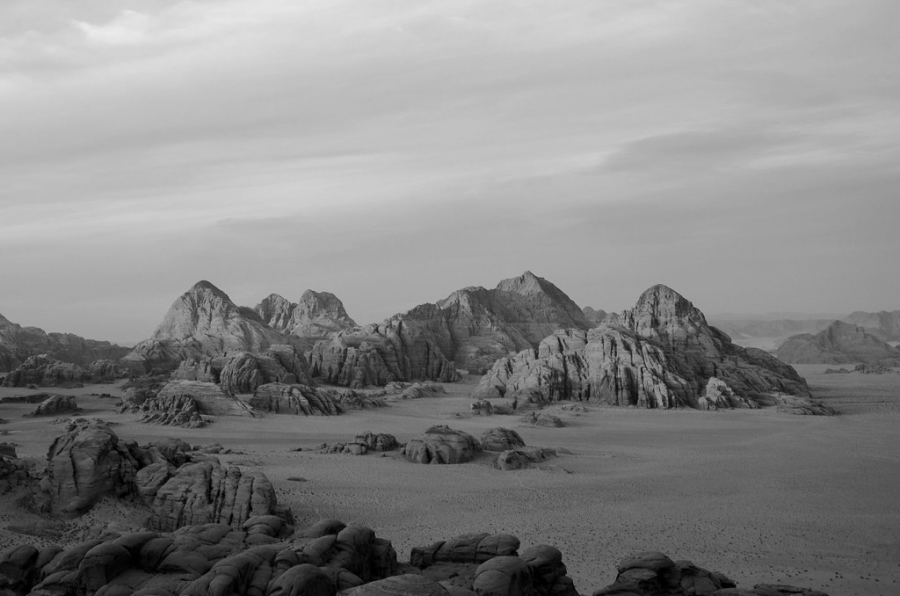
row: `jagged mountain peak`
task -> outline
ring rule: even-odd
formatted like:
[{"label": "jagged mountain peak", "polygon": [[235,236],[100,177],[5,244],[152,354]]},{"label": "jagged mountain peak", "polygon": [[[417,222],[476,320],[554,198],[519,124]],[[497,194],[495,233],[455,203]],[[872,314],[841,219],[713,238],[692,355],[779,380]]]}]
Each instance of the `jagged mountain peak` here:
[{"label": "jagged mountain peak", "polygon": [[210,293],[219,297],[226,299],[230,302],[230,299],[227,294],[209,281],[205,280],[200,280],[191,287],[186,294],[199,294]]},{"label": "jagged mountain peak", "polygon": [[511,292],[522,294],[530,294],[542,292],[547,294],[550,288],[560,291],[553,284],[529,271],[525,271],[523,274],[517,277],[506,279],[501,281],[496,288],[498,291]]},{"label": "jagged mountain peak", "polygon": [[0,315],[0,326],[11,326],[15,324],[9,320],[1,314]]},{"label": "jagged mountain peak", "polygon": [[691,321],[704,327],[708,326],[705,315],[681,294],[668,286],[661,284],[656,284],[642,293],[633,309],[626,314],[626,320],[629,320],[636,331],[642,328],[656,328],[678,322]]}]

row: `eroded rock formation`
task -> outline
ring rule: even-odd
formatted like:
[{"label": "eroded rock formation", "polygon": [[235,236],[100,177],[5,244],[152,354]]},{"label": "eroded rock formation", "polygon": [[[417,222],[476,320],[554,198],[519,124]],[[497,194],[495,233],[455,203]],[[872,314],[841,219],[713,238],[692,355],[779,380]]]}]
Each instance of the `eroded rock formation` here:
[{"label": "eroded rock formation", "polygon": [[28,416],[32,417],[49,416],[56,416],[76,413],[80,410],[74,396],[68,395],[53,395],[39,404]]},{"label": "eroded rock formation", "polygon": [[4,378],[2,385],[9,387],[22,387],[30,385],[43,386],[58,386],[81,383],[90,381],[90,374],[78,365],[66,362],[62,362],[46,354],[40,354],[27,358],[23,363],[13,370]]},{"label": "eroded rock formation", "polygon": [[474,437],[462,431],[454,430],[445,425],[438,425],[430,428],[423,434],[409,441],[401,452],[409,461],[426,464],[456,464],[471,461],[481,450],[481,445]]},{"label": "eroded rock formation", "polygon": [[265,323],[274,329],[300,337],[315,339],[321,339],[333,333],[352,328],[357,326],[356,322],[348,315],[343,304],[335,295],[328,292],[316,292],[308,289],[301,297],[298,303],[292,303],[278,294],[272,294],[259,303],[254,309]]},{"label": "eroded rock formation", "polygon": [[306,385],[275,383],[268,383],[258,387],[253,396],[247,400],[248,404],[258,411],[269,412],[279,414],[312,415],[337,415],[343,413],[343,409],[335,400],[332,394]]},{"label": "eroded rock formation", "polygon": [[731,390],[732,399],[759,401],[767,395],[781,393],[809,399],[809,391],[804,380],[789,366],[760,350],[742,348],[733,344],[727,336],[707,324],[704,315],[682,296],[668,287],[659,285],[644,292],[633,309],[609,317],[598,327],[587,332],[576,330],[559,331],[545,338],[536,350],[528,350],[498,361],[480,383],[473,396],[477,398],[507,397],[516,400],[522,397],[552,401],[566,399],[597,402],[612,405],[657,408],[700,407],[710,379],[716,377],[720,391]]}]

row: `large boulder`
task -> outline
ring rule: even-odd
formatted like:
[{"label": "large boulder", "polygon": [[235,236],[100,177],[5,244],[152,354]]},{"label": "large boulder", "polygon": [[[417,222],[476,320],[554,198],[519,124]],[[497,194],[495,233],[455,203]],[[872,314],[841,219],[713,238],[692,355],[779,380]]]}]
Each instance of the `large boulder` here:
[{"label": "large boulder", "polygon": [[74,395],[53,395],[41,403],[26,416],[34,417],[66,415],[76,413],[80,411]]},{"label": "large boulder", "polygon": [[409,441],[402,450],[403,457],[413,462],[427,464],[456,464],[471,461],[481,449],[481,445],[474,437],[462,431],[454,430],[445,425],[438,425],[430,428],[423,434]]},{"label": "large boulder", "polygon": [[[153,494],[153,499],[150,503],[152,514],[148,524],[153,530],[170,531],[183,526],[211,523],[216,523],[238,528],[251,517],[276,514],[277,499],[273,488],[266,476],[258,472],[243,470],[235,466],[227,467],[212,458],[204,461],[189,462],[174,470],[156,470],[153,478],[145,478],[143,494]],[[160,482],[160,476],[171,472],[171,476],[164,482]],[[151,492],[145,488],[149,485],[155,487]]]},{"label": "large boulder", "polygon": [[525,447],[525,443],[519,433],[513,430],[500,427],[497,427],[485,430],[481,437],[481,442],[482,448],[486,451],[498,452],[516,448]]},{"label": "large boulder", "polygon": [[85,512],[106,495],[123,496],[130,494],[133,489],[133,480],[140,464],[126,445],[122,444],[106,422],[96,419],[77,419],[67,424],[63,435],[54,440],[49,449],[45,474],[41,482],[41,487],[49,500],[47,507],[52,513],[67,516],[77,515]]}]

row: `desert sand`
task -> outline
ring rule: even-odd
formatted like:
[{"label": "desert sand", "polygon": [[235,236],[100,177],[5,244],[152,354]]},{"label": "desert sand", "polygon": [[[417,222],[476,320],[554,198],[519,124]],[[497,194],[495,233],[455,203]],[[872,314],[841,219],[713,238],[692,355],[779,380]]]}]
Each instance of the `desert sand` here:
[{"label": "desert sand", "polygon": [[[568,426],[557,429],[523,427],[518,416],[472,417],[468,408],[477,377],[445,386],[448,396],[393,402],[387,408],[352,412],[336,417],[269,416],[257,419],[220,418],[204,429],[185,429],[138,424],[132,415],[114,413],[117,400],[90,394],[122,395],[116,386],[102,385],[54,392],[77,394],[84,416],[99,416],[111,423],[121,439],[142,442],[173,435],[194,444],[219,443],[237,452],[221,456],[224,462],[261,469],[277,487],[279,501],[291,507],[300,523],[326,516],[373,528],[379,536],[390,539],[403,560],[411,548],[467,532],[483,531],[515,533],[525,547],[543,542],[558,546],[579,591],[587,594],[614,581],[616,560],[631,552],[657,550],[726,573],[744,587],[761,582],[779,582],[819,589],[836,596],[900,594],[900,375],[823,374],[826,366],[798,366],[817,398],[846,413],[837,417],[790,416],[770,410],[701,412],[590,407],[578,415],[551,408]],[[396,453],[357,456],[317,454],[318,444],[346,441],[364,430],[393,433],[402,443],[434,424],[446,424],[479,437],[486,428],[501,426],[516,429],[530,445],[570,450],[537,469],[503,472],[493,469],[488,454],[471,463],[452,466],[425,466],[406,462]],[[41,538],[9,529],[27,527],[42,529],[50,541],[76,540],[88,530],[114,522],[137,528],[142,518],[132,507],[108,499],[85,517],[69,522],[48,522],[26,512],[16,501],[21,492],[0,496],[0,540],[3,545],[41,542]],[[50,419],[21,418],[33,404],[2,404],[0,410],[2,439],[16,444],[19,455],[40,465],[60,427]],[[2,388],[0,396],[25,394],[30,390]]]}]

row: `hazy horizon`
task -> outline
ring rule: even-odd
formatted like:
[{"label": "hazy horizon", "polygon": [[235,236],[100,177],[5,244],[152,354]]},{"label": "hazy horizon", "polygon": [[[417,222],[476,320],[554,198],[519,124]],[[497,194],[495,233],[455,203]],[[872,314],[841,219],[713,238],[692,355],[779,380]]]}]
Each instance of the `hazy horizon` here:
[{"label": "hazy horizon", "polygon": [[900,40],[894,31],[900,4],[885,0],[796,2],[727,0],[604,2],[393,0],[383,3],[324,0],[9,0],[0,5],[0,255],[0,313],[18,324],[112,341],[133,342],[149,337],[175,298],[205,278],[242,305],[253,306],[271,292],[296,301],[305,289],[334,292],[358,323],[374,322],[473,284],[489,288],[528,269],[554,283],[581,306],[617,311],[632,306],[644,289],[661,282],[680,292],[706,313],[843,313],[900,309],[900,278],[885,267],[900,250],[900,144]]}]

